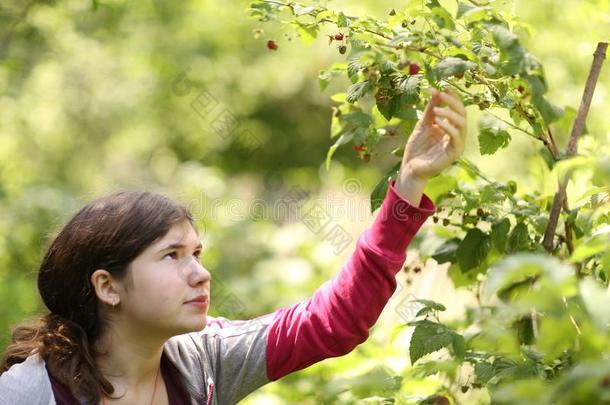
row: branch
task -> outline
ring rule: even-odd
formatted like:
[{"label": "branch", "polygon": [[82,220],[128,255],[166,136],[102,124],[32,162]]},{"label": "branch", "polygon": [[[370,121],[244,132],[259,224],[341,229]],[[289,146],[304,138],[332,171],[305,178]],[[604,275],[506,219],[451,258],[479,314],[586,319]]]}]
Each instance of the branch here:
[{"label": "branch", "polygon": [[[584,127],[594,91],[606,53],[608,43],[600,42],[597,47],[583,94],[578,112],[574,122],[569,142],[566,151],[566,156],[572,156],[576,154],[577,150],[577,144]],[[566,173],[559,183],[558,189],[555,195],[549,218],[549,222],[543,240],[543,245],[546,251],[550,253],[553,248],[553,241],[561,209],[564,203],[566,196],[566,189],[570,173]]]}]

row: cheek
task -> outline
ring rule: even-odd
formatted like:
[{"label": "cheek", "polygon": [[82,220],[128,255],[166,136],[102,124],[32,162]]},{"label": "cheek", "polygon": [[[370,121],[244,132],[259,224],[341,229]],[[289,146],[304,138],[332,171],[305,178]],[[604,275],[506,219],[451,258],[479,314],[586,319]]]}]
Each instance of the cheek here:
[{"label": "cheek", "polygon": [[139,306],[142,312],[158,314],[174,310],[176,306],[181,305],[184,293],[184,282],[173,273],[166,273],[168,274],[147,280],[142,292],[144,294],[139,294]]}]

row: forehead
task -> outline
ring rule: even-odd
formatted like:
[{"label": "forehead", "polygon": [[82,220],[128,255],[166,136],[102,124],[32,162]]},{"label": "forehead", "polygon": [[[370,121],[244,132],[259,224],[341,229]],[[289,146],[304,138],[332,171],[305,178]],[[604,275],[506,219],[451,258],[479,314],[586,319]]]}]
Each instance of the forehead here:
[{"label": "forehead", "polygon": [[195,244],[199,244],[199,237],[197,232],[195,228],[187,221],[182,221],[182,222],[174,224],[165,235],[156,241],[152,246],[157,247],[161,245],[165,245],[169,243]]}]

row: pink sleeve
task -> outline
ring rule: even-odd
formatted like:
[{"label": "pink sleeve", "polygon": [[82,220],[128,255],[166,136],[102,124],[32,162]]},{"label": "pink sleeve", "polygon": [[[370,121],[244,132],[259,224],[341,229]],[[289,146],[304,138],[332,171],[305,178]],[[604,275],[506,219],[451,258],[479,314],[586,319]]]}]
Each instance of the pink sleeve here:
[{"label": "pink sleeve", "polygon": [[376,322],[387,302],[396,289],[395,275],[399,272],[406,258],[406,249],[415,235],[427,218],[435,212],[436,206],[426,194],[422,196],[420,207],[414,207],[397,193],[393,179],[389,184],[388,191],[372,225],[366,229],[356,242],[355,251],[333,279],[325,283],[307,300],[287,308],[281,308],[276,311],[268,334],[266,349],[266,365],[269,380],[274,381],[290,373],[304,368],[324,359],[347,354],[368,338],[370,329]]}]

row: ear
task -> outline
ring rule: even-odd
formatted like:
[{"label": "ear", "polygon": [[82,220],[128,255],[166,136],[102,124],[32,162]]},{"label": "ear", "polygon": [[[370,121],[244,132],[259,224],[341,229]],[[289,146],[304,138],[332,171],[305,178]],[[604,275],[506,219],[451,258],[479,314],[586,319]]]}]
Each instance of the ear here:
[{"label": "ear", "polygon": [[92,285],[99,300],[110,306],[120,303],[120,297],[116,282],[108,271],[103,269],[97,269],[92,273],[90,280]]}]

